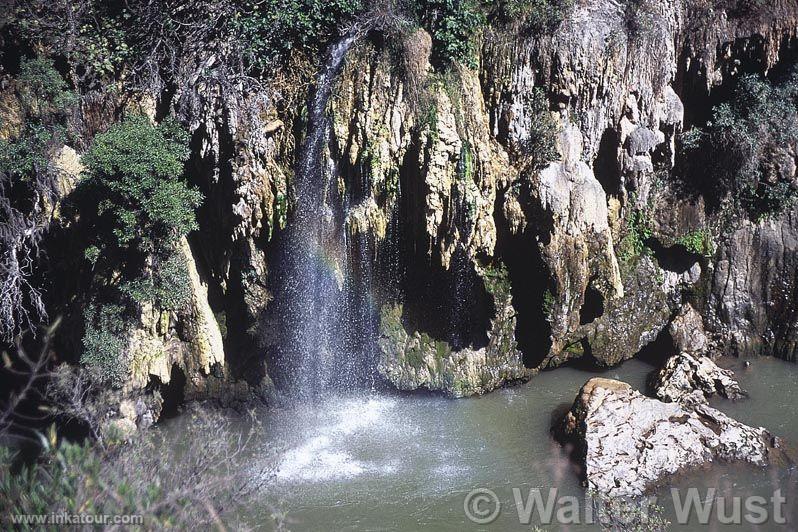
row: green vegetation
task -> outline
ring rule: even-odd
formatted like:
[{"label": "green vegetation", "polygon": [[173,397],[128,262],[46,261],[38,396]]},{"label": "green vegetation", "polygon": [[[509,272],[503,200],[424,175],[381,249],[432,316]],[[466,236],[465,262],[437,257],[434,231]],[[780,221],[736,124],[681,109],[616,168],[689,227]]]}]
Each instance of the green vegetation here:
[{"label": "green vegetation", "polygon": [[55,68],[53,60],[44,58],[39,57],[32,59],[25,59],[21,61],[19,75],[17,76],[18,92],[26,114],[28,118],[36,117],[40,120],[48,120],[53,117],[61,117],[77,101],[76,96],[70,89],[66,82]]},{"label": "green vegetation", "polygon": [[242,9],[236,13],[231,22],[232,30],[244,45],[244,54],[251,68],[260,72],[268,71],[281,64],[295,51],[316,54],[339,35],[341,29],[354,21],[356,15],[363,10],[363,2],[357,0],[247,0]]},{"label": "green vegetation", "polygon": [[619,245],[619,250],[618,257],[623,263],[628,264],[640,256],[649,254],[650,250],[646,242],[652,235],[651,223],[646,212],[642,210],[635,209],[631,209],[628,214],[626,220],[626,231]]},{"label": "green vegetation", "polygon": [[429,31],[433,39],[433,61],[444,66],[456,61],[471,67],[475,67],[478,49],[478,36],[487,23],[487,19],[477,0],[423,0],[414,4],[416,16],[423,27]]},{"label": "green vegetation", "polygon": [[115,387],[120,387],[124,384],[128,374],[129,362],[125,357],[127,335],[129,327],[126,321],[124,308],[115,304],[107,303],[100,305],[91,304],[85,311],[86,320],[83,341],[84,351],[81,356],[81,363],[94,371],[99,381]]},{"label": "green vegetation", "polygon": [[550,162],[557,159],[556,140],[559,129],[549,110],[549,102],[543,89],[536,88],[529,103],[529,112],[536,118],[530,121],[529,134],[520,148],[522,156],[528,159],[536,170],[541,168]]},{"label": "green vegetation", "polygon": [[501,20],[506,23],[519,22],[525,28],[531,31],[538,32],[551,31],[557,27],[573,8],[574,0],[498,0],[495,10]]},{"label": "green vegetation", "polygon": [[89,200],[82,210],[93,219],[93,240],[88,250],[91,259],[112,268],[120,262],[128,266],[122,290],[139,302],[152,301],[161,308],[176,309],[187,299],[187,280],[184,263],[176,249],[180,238],[196,227],[194,210],[201,203],[202,195],[182,180],[184,163],[188,156],[186,135],[173,121],[166,121],[157,127],[144,117],[132,117],[112,127],[108,132],[98,135],[84,158],[87,178],[84,184]]},{"label": "green vegetation", "polygon": [[80,361],[85,365],[94,368],[103,380],[115,386],[123,385],[128,370],[123,341],[129,327],[127,318],[139,304],[151,304],[162,310],[180,310],[190,299],[190,285],[185,260],[179,247],[181,238],[196,227],[194,210],[201,203],[202,195],[183,180],[184,165],[188,155],[186,134],[170,119],[156,126],[144,117],[136,116],[114,125],[105,133],[97,135],[83,159],[86,169],[79,202],[79,210],[89,239],[84,252],[94,275],[94,302],[85,312],[84,352]]},{"label": "green vegetation", "polygon": [[682,172],[688,182],[697,188],[714,209],[726,205],[743,211],[754,219],[778,214],[791,204],[798,192],[791,182],[792,157],[790,150],[798,141],[798,76],[794,73],[777,83],[751,75],[743,76],[739,81],[731,99],[714,107],[712,117],[705,127],[686,132],[682,138]]},{"label": "green vegetation", "polygon": [[567,15],[573,7],[574,0],[491,0],[487,1],[469,0],[423,0],[411,3],[416,21],[433,36],[433,61],[443,67],[456,62],[475,68],[479,49],[480,35],[489,23],[496,22],[503,25],[519,25],[530,32],[539,33],[553,30]]},{"label": "green vegetation", "polygon": [[511,297],[511,284],[509,272],[506,267],[502,262],[497,262],[485,268],[483,276],[486,290],[493,296],[495,300],[505,300]]},{"label": "green vegetation", "polygon": [[91,187],[98,205],[99,248],[102,253],[109,249],[135,249],[141,252],[154,252],[174,243],[177,238],[196,228],[194,209],[199,206],[202,198],[199,192],[188,187],[181,179],[188,154],[186,133],[170,120],[156,127],[146,117],[135,116],[113,126],[108,132],[98,135],[84,158],[88,179],[87,186]]},{"label": "green vegetation", "polygon": [[549,321],[553,320],[553,315],[554,311],[557,301],[555,296],[551,289],[546,289],[543,294],[542,301],[542,307],[545,318]]},{"label": "green vegetation", "polygon": [[53,52],[66,59],[70,66],[70,77],[72,82],[91,88],[98,87],[103,80],[120,71],[125,61],[131,59],[128,41],[133,27],[130,14],[126,9],[120,8],[118,3],[100,0],[81,0],[77,2],[42,0],[31,0],[24,2],[15,2],[10,10],[2,15],[10,28],[9,38],[46,53]]},{"label": "green vegetation", "polygon": [[658,26],[657,15],[657,4],[652,0],[625,0],[624,5],[624,21],[627,33],[632,38],[638,38],[646,34],[653,32]]},{"label": "green vegetation", "polygon": [[692,231],[684,235],[677,240],[677,244],[681,245],[690,252],[699,255],[707,257],[711,256],[714,250],[711,234],[706,229],[697,229],[699,230]]},{"label": "green vegetation", "polygon": [[[41,437],[45,447],[36,461],[23,464],[7,446],[0,446],[0,504],[5,525],[12,514],[55,515],[105,515],[136,516],[142,520],[124,528],[139,530],[206,528],[218,522],[218,514],[249,501],[260,485],[248,468],[237,462],[245,452],[252,452],[250,445],[252,435],[259,425],[253,419],[253,426],[238,437],[229,437],[234,430],[227,419],[217,413],[195,413],[185,427],[186,433],[179,443],[169,440],[163,431],[143,431],[127,438],[128,442],[106,447],[90,442],[80,444],[57,439],[54,428]],[[273,467],[267,459],[256,474],[267,478]],[[41,525],[20,526],[20,530],[42,530]]]}]

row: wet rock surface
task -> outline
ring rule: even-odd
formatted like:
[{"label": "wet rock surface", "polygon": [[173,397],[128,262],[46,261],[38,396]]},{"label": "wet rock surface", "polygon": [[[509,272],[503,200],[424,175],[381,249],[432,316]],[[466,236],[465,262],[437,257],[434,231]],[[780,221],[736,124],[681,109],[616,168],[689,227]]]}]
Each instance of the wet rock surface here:
[{"label": "wet rock surface", "polygon": [[446,394],[453,397],[464,397],[487,393],[507,383],[526,380],[537,373],[536,369],[525,367],[515,341],[516,312],[512,304],[508,281],[501,276],[486,276],[486,282],[496,310],[490,322],[487,345],[457,347],[450,342],[435,337],[426,332],[409,328],[403,321],[403,309],[401,305],[387,305],[382,309],[381,316],[379,346],[381,355],[378,370],[382,377],[400,390],[415,390],[421,388]]},{"label": "wet rock surface", "polygon": [[716,394],[729,399],[741,399],[747,397],[747,393],[739,385],[731,371],[718,367],[713,361],[706,357],[692,355],[688,353],[680,353],[668,359],[664,366],[654,377],[652,385],[656,396],[663,401],[668,402],[706,403],[709,397]]},{"label": "wet rock surface", "polygon": [[669,476],[718,461],[738,461],[762,466],[791,460],[784,442],[764,429],[747,426],[706,405],[698,404],[690,408],[677,403],[668,403],[644,396],[624,382],[594,377],[582,387],[574,404],[563,420],[558,432],[559,437],[575,443],[588,488],[611,497],[640,495],[650,491]]}]

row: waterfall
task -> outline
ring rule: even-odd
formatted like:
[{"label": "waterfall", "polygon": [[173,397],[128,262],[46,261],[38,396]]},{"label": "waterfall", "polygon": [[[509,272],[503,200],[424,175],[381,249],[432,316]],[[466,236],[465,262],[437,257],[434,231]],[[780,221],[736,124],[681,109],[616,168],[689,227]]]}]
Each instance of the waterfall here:
[{"label": "waterfall", "polygon": [[304,400],[311,399],[319,392],[331,389],[351,389],[369,384],[373,374],[373,314],[369,309],[371,273],[371,261],[367,251],[369,244],[359,237],[348,243],[342,214],[346,201],[340,197],[336,185],[337,169],[335,163],[325,156],[331,133],[331,121],[326,112],[335,80],[340,72],[347,52],[359,36],[359,32],[350,32],[330,48],[326,64],[319,76],[308,106],[307,134],[297,164],[295,187],[297,200],[294,214],[289,224],[280,259],[281,303],[276,306],[278,314],[272,320],[280,323],[277,371],[281,374],[282,387],[288,395]]}]

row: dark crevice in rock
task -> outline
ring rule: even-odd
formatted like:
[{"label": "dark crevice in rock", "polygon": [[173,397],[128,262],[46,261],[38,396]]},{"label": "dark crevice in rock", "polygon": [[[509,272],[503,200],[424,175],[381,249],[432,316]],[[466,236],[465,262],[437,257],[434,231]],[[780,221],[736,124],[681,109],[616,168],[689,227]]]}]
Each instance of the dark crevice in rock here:
[{"label": "dark crevice in rock", "polygon": [[689,270],[698,262],[702,259],[702,256],[689,250],[684,246],[680,244],[675,244],[671,246],[665,246],[655,238],[646,240],[646,244],[652,251],[657,264],[662,268],[668,271],[681,274]]},{"label": "dark crevice in rock", "polygon": [[[170,373],[170,381],[165,384],[160,384],[159,389],[163,400],[160,420],[174,417],[179,414],[179,409],[185,400],[185,389],[187,382],[186,376],[182,369],[176,365],[173,365]],[[154,382],[158,380],[157,377],[153,377]]]},{"label": "dark crevice in rock", "polygon": [[594,166],[594,172],[595,176],[602,186],[607,195],[619,196],[621,192],[621,170],[618,160],[618,154],[620,147],[620,135],[614,128],[608,128],[603,132]]},{"label": "dark crevice in rock", "polygon": [[[515,333],[517,344],[523,355],[524,366],[530,368],[539,367],[549,353],[551,346],[551,327],[546,314],[546,293],[550,296],[553,285],[549,269],[542,257],[535,239],[527,232],[513,234],[503,216],[496,216],[497,232],[496,253],[507,268],[510,277],[513,306],[516,311],[516,329]],[[497,197],[497,206],[503,202],[503,197]],[[502,212],[499,207],[496,212]]]},{"label": "dark crevice in rock", "polygon": [[[225,117],[215,130],[210,132],[204,124],[193,134],[190,146],[192,155],[187,166],[192,185],[196,186],[206,199],[196,212],[200,231],[190,237],[191,246],[201,278],[208,283],[208,302],[218,317],[224,316],[225,335],[224,340],[225,353],[229,354],[230,370],[234,376],[246,375],[255,364],[250,360],[254,355],[253,342],[248,332],[251,322],[247,311],[239,272],[249,267],[247,256],[233,248],[237,245],[233,236],[235,222],[229,207],[237,202],[232,165],[236,152],[236,145]],[[204,143],[210,142],[211,135],[218,135],[218,161],[210,151],[202,149]],[[226,269],[228,257],[231,265]],[[224,281],[226,288],[221,288]]]},{"label": "dark crevice in rock", "polygon": [[[401,302],[403,306],[402,324],[410,334],[416,331],[428,334],[433,339],[446,342],[455,350],[470,347],[477,349],[487,346],[491,319],[495,313],[491,297],[469,258],[461,246],[452,255],[448,269],[443,267],[441,258],[434,249],[431,255],[428,237],[423,230],[426,192],[423,178],[419,174],[418,158],[421,148],[415,147],[408,152],[400,171],[400,188],[402,192],[398,212],[398,223],[390,222],[398,233],[398,246],[395,253],[387,253],[380,273],[382,292],[390,299]],[[449,213],[444,213],[445,220]]]},{"label": "dark crevice in rock", "polygon": [[598,290],[590,284],[587,288],[585,294],[584,302],[580,310],[580,324],[585,325],[594,321],[603,315],[604,311],[604,298],[600,291]]},{"label": "dark crevice in rock", "polygon": [[676,354],[676,350],[674,346],[674,341],[666,325],[658,334],[655,339],[646,345],[633,357],[657,368],[662,367],[667,360],[672,356]]},{"label": "dark crevice in rock", "polygon": [[487,292],[483,281],[477,274],[464,252],[458,250],[453,256],[448,271],[439,265],[436,259],[416,256],[408,260],[404,285],[403,308],[403,324],[408,332],[421,331],[436,340],[446,341],[455,351],[469,346],[477,349],[487,346],[491,318],[495,312],[491,297]]},{"label": "dark crevice in rock", "polygon": [[568,367],[582,371],[593,373],[597,371],[604,371],[609,369],[607,364],[600,362],[594,355],[589,341],[586,337],[565,346],[563,351],[570,354],[560,365],[547,368],[547,370],[553,371],[560,367]]},{"label": "dark crevice in rock", "polygon": [[769,69],[765,39],[758,34],[750,37],[738,38],[732,43],[724,45],[728,50],[719,49],[719,56],[733,58],[718,66],[723,73],[723,82],[710,88],[707,83],[706,69],[703,62],[695,60],[698,53],[689,45],[683,47],[679,61],[679,67],[674,85],[685,107],[685,131],[692,126],[704,126],[712,117],[712,110],[715,105],[729,99],[740,76],[753,73],[767,73],[771,79],[780,75],[790,66],[798,53],[798,41],[792,37],[783,39],[777,63]]}]

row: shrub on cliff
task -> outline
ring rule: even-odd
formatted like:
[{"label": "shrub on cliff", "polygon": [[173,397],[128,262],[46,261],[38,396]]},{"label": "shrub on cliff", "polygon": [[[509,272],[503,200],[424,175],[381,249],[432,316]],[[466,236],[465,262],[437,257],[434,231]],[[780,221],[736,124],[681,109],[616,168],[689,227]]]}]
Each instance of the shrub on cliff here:
[{"label": "shrub on cliff", "polygon": [[495,6],[495,12],[503,23],[520,23],[524,28],[536,32],[549,31],[553,29],[566,17],[573,7],[575,0],[499,0]]},{"label": "shrub on cliff", "polygon": [[267,71],[284,62],[289,55],[295,51],[311,54],[319,52],[340,34],[343,29],[354,21],[355,16],[363,10],[362,0],[251,0],[243,3],[243,8],[238,11],[231,20],[232,30],[240,36],[240,42],[244,43],[244,56],[255,71]]},{"label": "shrub on cliff", "polygon": [[416,18],[423,27],[429,31],[433,39],[433,61],[440,65],[445,66],[455,61],[471,66],[475,66],[477,51],[477,34],[486,25],[486,18],[478,2],[474,0],[423,0],[410,4]]},{"label": "shrub on cliff", "polygon": [[187,185],[182,178],[185,162],[188,157],[188,137],[171,119],[156,127],[146,117],[135,116],[111,127],[107,132],[97,136],[83,160],[88,178],[86,186],[90,188],[97,205],[96,216],[97,244],[101,254],[112,250],[121,251],[155,252],[172,245],[179,237],[196,228],[194,209],[201,203],[201,194]]},{"label": "shrub on cliff", "polygon": [[96,137],[84,159],[87,177],[84,186],[88,199],[80,213],[91,218],[92,240],[86,254],[92,263],[106,269],[122,268],[125,284],[123,288],[138,301],[152,301],[163,308],[174,308],[180,301],[170,301],[169,292],[186,285],[181,277],[176,248],[179,238],[197,227],[194,210],[200,205],[203,196],[183,180],[184,164],[188,156],[187,136],[174,122],[168,120],[157,126],[144,117],[131,117]]},{"label": "shrub on cliff", "polygon": [[794,73],[780,82],[774,83],[753,75],[747,75],[740,79],[730,100],[714,107],[712,117],[705,127],[686,132],[682,138],[682,162],[687,180],[696,186],[712,206],[717,207],[727,203],[740,208],[753,218],[777,214],[787,207],[798,194],[794,183],[795,157],[798,144],[798,76]]},{"label": "shrub on cliff", "polygon": [[127,374],[128,365],[121,340],[129,326],[129,311],[139,304],[149,303],[160,309],[181,309],[190,296],[186,266],[178,247],[180,238],[197,227],[194,210],[201,204],[202,195],[183,180],[184,165],[188,155],[188,141],[186,133],[170,120],[154,126],[146,117],[136,116],[114,125],[105,133],[96,136],[84,159],[87,174],[80,191],[80,217],[89,240],[85,255],[91,265],[94,280],[92,284],[93,302],[85,312],[84,352],[80,362],[96,369],[105,381],[117,386],[123,384]]}]

